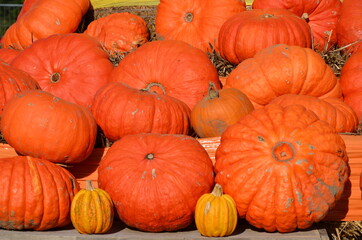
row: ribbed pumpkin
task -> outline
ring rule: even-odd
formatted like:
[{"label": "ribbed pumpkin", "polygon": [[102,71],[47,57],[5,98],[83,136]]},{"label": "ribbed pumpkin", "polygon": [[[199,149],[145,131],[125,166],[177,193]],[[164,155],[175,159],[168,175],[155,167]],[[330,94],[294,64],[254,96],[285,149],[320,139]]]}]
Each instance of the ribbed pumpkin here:
[{"label": "ribbed pumpkin", "polygon": [[300,105],[292,105],[285,107],[274,104],[270,104],[264,108],[255,110],[240,121],[227,129],[221,137],[221,142],[216,152],[215,170],[216,174],[216,182],[223,186],[224,193],[229,195],[235,200],[239,216],[246,219],[252,225],[269,231],[290,232],[299,229],[305,229],[309,227],[315,222],[321,221],[341,196],[349,174],[348,160],[345,143],[340,135],[327,123],[319,119],[316,114]]},{"label": "ribbed pumpkin", "polygon": [[[12,47],[21,50],[29,46],[38,39],[46,38],[54,34],[58,34],[71,33],[75,31],[80,23],[83,17],[88,10],[90,4],[90,0],[69,0],[65,1],[61,0],[37,0],[26,10],[26,14],[18,18],[16,22],[7,29],[2,39],[2,46],[8,48]],[[43,50],[47,55],[50,51],[48,50]],[[57,57],[62,56],[58,54]]]},{"label": "ribbed pumpkin", "polygon": [[155,24],[157,34],[159,38],[170,40],[179,40],[187,42],[187,43],[204,51],[211,51],[212,49],[211,44],[217,52],[218,46],[217,40],[219,31],[223,23],[229,18],[235,14],[246,10],[245,5],[245,1],[237,0],[225,0],[221,1],[217,0],[197,0],[189,1],[169,0],[161,0],[157,8]]},{"label": "ribbed pumpkin", "polygon": [[316,97],[304,95],[290,94],[286,94],[276,98],[271,101],[272,104],[278,104],[284,107],[295,104],[299,104],[312,111],[321,119],[329,123],[336,131],[340,133],[349,132],[355,132],[358,125],[358,119],[356,114],[352,108],[340,98],[334,98],[330,97],[322,99]]},{"label": "ribbed pumpkin", "polygon": [[110,61],[108,55],[97,40],[85,34],[73,33],[68,34],[60,34],[51,36],[37,41],[29,47],[23,50],[13,61],[11,65],[20,69],[30,74],[39,84],[42,90],[49,92],[56,96],[65,100],[79,104],[90,109],[91,103],[96,92],[100,87],[109,82],[108,78],[114,67]]},{"label": "ribbed pumpkin", "polygon": [[260,50],[273,45],[278,44],[296,45],[302,47],[311,47],[311,31],[309,25],[302,19],[289,11],[285,9],[251,9],[253,10],[246,11],[236,14],[228,19],[222,26],[218,35],[220,53],[223,58],[234,64],[237,64],[248,58],[252,57]]},{"label": "ribbed pumpkin", "polygon": [[252,5],[253,9],[264,9],[273,8],[286,9],[290,11],[300,17],[304,18],[310,26],[312,32],[313,42],[313,46],[315,50],[323,51],[328,50],[336,44],[337,42],[336,26],[340,15],[341,1],[339,0],[291,0],[287,1],[283,0],[254,0]]},{"label": "ribbed pumpkin", "polygon": [[20,11],[17,17],[18,18],[22,17],[22,16],[26,14],[24,13],[28,13],[27,12],[34,3],[38,1],[39,0],[23,0],[23,3]]},{"label": "ribbed pumpkin", "polygon": [[252,58],[246,60],[239,64],[230,74],[226,80],[225,88],[230,87],[238,89],[248,96],[256,109],[266,105],[273,99],[284,94],[297,94],[308,95],[323,98],[330,96],[341,98],[342,94],[340,85],[332,69],[326,64],[321,56],[310,48],[305,48],[297,46],[290,46],[283,44],[279,44],[264,49],[260,51]]},{"label": "ribbed pumpkin", "polygon": [[4,107],[0,128],[4,138],[17,152],[23,155],[27,155],[59,163],[75,163],[83,161],[90,155],[93,150],[95,142],[97,130],[97,126],[93,116],[86,108],[60,99],[47,92],[39,90],[28,90],[16,95]]},{"label": "ribbed pumpkin", "polygon": [[175,231],[189,226],[194,220],[194,213],[197,201],[202,195],[211,191],[214,184],[213,164],[207,152],[195,138],[184,135],[161,134],[151,133],[147,134],[143,133],[134,135],[127,135],[114,143],[100,162],[98,170],[98,179],[99,187],[107,191],[113,200],[120,219],[129,226],[144,231],[154,232],[169,231]]},{"label": "ribbed pumpkin", "polygon": [[71,206],[70,214],[71,218],[71,222],[78,232],[84,234],[92,234],[105,233],[109,231],[112,226],[114,217],[114,206],[112,200],[107,192],[99,188],[94,188],[91,180],[86,180],[86,189],[81,189],[75,196],[72,201]]},{"label": "ribbed pumpkin", "polygon": [[[186,103],[192,109],[195,104],[207,94],[208,85],[210,81],[215,83],[216,87],[220,89],[220,84],[217,71],[215,67],[209,59],[206,53],[182,41],[172,40],[160,40],[149,42],[143,45],[123,58],[119,65],[115,68],[110,77],[111,81],[115,81],[122,82],[136,89],[142,89],[151,83],[160,83],[164,88],[165,94],[176,98]],[[158,93],[163,93],[162,89],[155,85],[150,89]]]},{"label": "ribbed pumpkin", "polygon": [[102,17],[91,22],[90,23],[84,33],[89,35],[97,39],[112,57],[116,57],[119,55],[123,56],[128,52],[134,50],[148,41],[149,35],[149,31],[146,23],[144,19],[138,16],[131,13],[125,12],[120,13],[114,13],[104,17]]},{"label": "ribbed pumpkin", "polygon": [[[117,82],[111,82],[102,87],[95,96],[92,107],[92,113],[95,118],[97,123],[101,128],[106,137],[110,140],[115,141],[128,134],[145,133],[180,134],[188,134],[190,131],[190,109],[186,104],[179,100],[170,96],[151,92],[146,88],[142,90],[135,89],[128,86],[123,83]],[[160,83],[159,88],[164,88]],[[153,87],[151,85],[147,87]]]},{"label": "ribbed pumpkin", "polygon": [[15,49],[9,48],[0,48],[0,60],[1,60],[9,64],[10,64],[15,57],[20,53],[20,51]]},{"label": "ribbed pumpkin", "polygon": [[237,89],[233,88],[227,88],[219,90],[216,89],[213,83],[210,83],[208,94],[200,101],[195,105],[191,112],[191,125],[199,137],[212,137],[221,136],[222,132],[229,126],[239,121],[242,117],[254,110],[253,104],[250,101],[246,95]]},{"label": "ribbed pumpkin", "polygon": [[70,208],[72,199],[79,189],[79,185],[73,175],[63,168],[46,160],[39,159],[28,156],[17,156],[13,157],[0,159],[0,183],[1,187],[0,202],[0,227],[12,230],[25,230],[29,229],[38,230],[44,230],[66,226],[71,222],[70,215]]},{"label": "ribbed pumpkin", "polygon": [[201,235],[209,237],[222,237],[231,235],[235,230],[238,220],[238,215],[235,202],[229,194],[223,194],[223,190],[221,185],[215,184],[213,191],[211,193],[207,193],[201,196],[198,201],[195,210],[195,221],[197,229]]}]

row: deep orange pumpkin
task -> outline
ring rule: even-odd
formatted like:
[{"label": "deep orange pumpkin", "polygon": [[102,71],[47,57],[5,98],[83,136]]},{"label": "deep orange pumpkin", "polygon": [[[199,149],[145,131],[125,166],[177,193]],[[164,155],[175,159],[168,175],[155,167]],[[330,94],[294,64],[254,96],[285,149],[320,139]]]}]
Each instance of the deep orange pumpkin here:
[{"label": "deep orange pumpkin", "polygon": [[29,73],[39,84],[42,89],[62,99],[79,104],[90,109],[91,103],[97,90],[109,81],[108,77],[114,68],[108,57],[108,55],[97,40],[85,34],[72,33],[70,34],[62,34],[54,35],[44,39],[39,40],[21,52],[13,61],[11,65]]},{"label": "deep orange pumpkin", "polygon": [[29,90],[18,94],[6,103],[3,112],[0,128],[4,138],[18,153],[52,161],[58,163],[76,163],[85,160],[92,152],[96,140],[97,126],[93,116],[87,109],[74,103],[68,102],[54,96],[47,92],[39,90]]},{"label": "deep orange pumpkin", "polygon": [[157,9],[155,25],[157,34],[159,38],[169,40],[182,40],[204,51],[211,51],[212,49],[211,44],[217,52],[218,48],[218,44],[217,40],[219,31],[223,23],[229,18],[235,14],[246,10],[246,5],[244,0],[225,0],[221,1],[217,0],[189,0],[185,1],[173,0],[161,0]]},{"label": "deep orange pumpkin", "polygon": [[2,60],[7,63],[10,64],[15,57],[20,53],[20,51],[15,49],[9,48],[0,48],[0,60]]},{"label": "deep orange pumpkin", "polygon": [[290,46],[283,44],[279,44],[264,49],[260,51],[252,58],[246,60],[239,64],[227,77],[225,87],[237,88],[249,97],[256,109],[266,105],[273,99],[284,94],[297,94],[308,95],[323,98],[330,96],[341,98],[342,94],[341,88],[337,79],[332,69],[326,64],[321,56],[310,48],[305,48],[297,46]]},{"label": "deep orange pumpkin", "polygon": [[0,202],[0,227],[13,230],[25,230],[29,229],[38,230],[44,230],[66,226],[71,223],[70,214],[71,202],[74,196],[79,190],[79,186],[73,175],[63,168],[46,160],[39,159],[28,156],[17,156],[13,157],[0,159],[0,183],[1,187]]},{"label": "deep orange pumpkin", "polygon": [[310,26],[312,32],[313,42],[313,46],[315,50],[323,51],[328,50],[336,44],[337,40],[336,27],[340,14],[341,3],[340,0],[293,0],[289,1],[281,0],[254,0],[252,5],[253,9],[258,9],[277,8],[286,9],[303,18],[307,21]]},{"label": "deep orange pumpkin", "polygon": [[327,123],[319,119],[316,114],[300,105],[292,105],[284,107],[274,104],[270,104],[262,109],[257,109],[237,123],[229,127],[221,137],[221,142],[216,152],[216,161],[215,165],[216,181],[224,188],[224,193],[228,194],[235,200],[239,216],[246,219],[252,225],[270,231],[290,232],[296,229],[304,229],[323,219],[341,196],[349,174],[348,160],[345,143],[340,135]]},{"label": "deep orange pumpkin", "polygon": [[[190,113],[191,111],[187,105],[178,99],[165,95],[152,92],[146,89],[138,90],[119,82],[112,82],[107,84],[98,91],[94,98],[92,109],[92,113],[95,118],[97,123],[101,128],[106,137],[113,141],[117,140],[126,135],[141,133],[185,134],[190,133]],[[160,84],[157,86],[164,88]]]},{"label": "deep orange pumpkin", "polygon": [[248,58],[252,57],[261,49],[277,44],[281,44],[294,45],[304,47],[311,47],[311,31],[309,26],[304,20],[287,10],[283,9],[251,9],[253,10],[246,11],[236,14],[228,19],[222,26],[218,35],[220,53],[223,58],[234,64],[237,64]]},{"label": "deep orange pumpkin", "polygon": [[20,11],[17,17],[18,18],[23,17],[21,16],[25,15],[34,3],[38,1],[39,0],[24,0]]},{"label": "deep orange pumpkin", "polygon": [[[164,86],[165,94],[176,98],[186,103],[192,109],[195,104],[207,94],[208,85],[210,81],[214,83],[219,90],[220,82],[218,77],[218,73],[215,67],[209,59],[206,53],[182,41],[172,40],[159,40],[146,43],[134,51],[124,57],[117,67],[115,68],[110,77],[111,81],[117,81],[122,82],[136,89],[142,89],[151,83],[159,83]],[[163,94],[163,90],[156,85],[150,90]]]},{"label": "deep orange pumpkin", "polygon": [[145,231],[155,232],[166,231],[175,231],[189,226],[194,220],[194,213],[197,201],[203,194],[210,192],[214,184],[213,164],[207,152],[195,138],[184,135],[160,134],[151,133],[145,134],[127,135],[114,143],[100,162],[98,170],[98,186],[108,192],[115,204],[119,218],[129,226]]}]

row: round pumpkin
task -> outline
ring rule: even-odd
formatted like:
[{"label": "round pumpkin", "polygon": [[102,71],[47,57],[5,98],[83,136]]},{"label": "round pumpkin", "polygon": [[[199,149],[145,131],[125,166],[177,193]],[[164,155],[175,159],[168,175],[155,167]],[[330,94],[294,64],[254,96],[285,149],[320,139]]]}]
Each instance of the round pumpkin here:
[{"label": "round pumpkin", "polygon": [[[102,87],[95,96],[92,106],[92,113],[105,136],[111,141],[115,141],[128,134],[147,133],[180,134],[188,134],[190,131],[190,113],[191,111],[187,105],[178,99],[165,95],[151,92],[146,88],[142,90],[137,90],[119,82],[111,82]],[[160,83],[159,88],[164,88]],[[150,84],[148,88],[153,87]]]},{"label": "round pumpkin", "polygon": [[221,1],[217,0],[197,0],[180,2],[179,0],[161,0],[157,8],[155,24],[157,34],[160,39],[185,41],[191,45],[205,51],[210,51],[214,50],[218,51],[218,33],[223,23],[229,18],[235,14],[246,10],[246,6],[245,1],[235,0],[225,0]]},{"label": "round pumpkin", "polygon": [[109,59],[108,55],[97,40],[85,34],[73,33],[68,34],[62,34],[54,35],[44,39],[39,40],[21,52],[13,61],[11,65],[20,69],[30,74],[39,84],[42,89],[62,99],[79,104],[90,109],[91,103],[96,92],[100,87],[109,82],[108,78],[114,67]]},{"label": "round pumpkin", "polygon": [[9,48],[0,48],[0,60],[1,60],[9,64],[10,64],[15,57],[20,53],[20,51],[15,49]]},{"label": "round pumpkin", "polygon": [[112,226],[114,217],[114,206],[112,200],[107,192],[99,188],[94,188],[91,180],[86,180],[86,189],[82,189],[76,194],[71,203],[71,209],[70,211],[71,221],[76,230],[80,233],[85,234],[92,234],[105,233],[109,231]]},{"label": "round pumpkin", "polygon": [[356,114],[352,108],[346,103],[342,99],[338,98],[330,97],[322,99],[316,97],[305,95],[290,94],[286,94],[278,97],[274,99],[269,103],[274,104],[278,104],[284,107],[294,104],[299,104],[312,111],[321,119],[329,123],[336,131],[340,133],[351,132],[355,132],[358,126],[358,119]]},{"label": "round pumpkin", "polygon": [[201,196],[198,201],[195,210],[195,221],[197,229],[201,235],[208,237],[222,237],[231,235],[235,230],[237,225],[238,217],[236,206],[235,202],[229,194],[223,194],[223,190],[221,185],[215,184],[213,191],[211,193],[207,193]]},{"label": "round pumpkin", "polygon": [[244,60],[252,57],[260,50],[273,45],[278,44],[296,45],[302,47],[311,47],[311,31],[309,25],[301,18],[285,9],[253,9],[236,14],[228,19],[222,26],[218,35],[220,53],[223,58],[234,64],[238,64]]},{"label": "round pumpkin", "polygon": [[206,96],[194,106],[191,112],[191,124],[198,136],[203,138],[221,136],[222,132],[224,132],[227,127],[237,122],[244,116],[254,110],[253,105],[245,94],[234,88],[225,88],[220,90],[216,89],[214,84],[210,83],[207,96]]},{"label": "round pumpkin", "polygon": [[220,84],[217,70],[208,57],[206,53],[182,41],[172,40],[159,40],[149,42],[143,45],[134,51],[124,57],[117,67],[113,70],[110,77],[111,81],[123,82],[131,87],[138,89],[143,89],[151,83],[160,83],[164,87],[164,91],[156,84],[150,90],[163,94],[165,89],[165,94],[178,99],[184,102],[192,109],[195,104],[207,94],[208,85],[210,81],[214,83],[219,90]]},{"label": "round pumpkin", "polygon": [[5,106],[3,112],[0,128],[4,138],[18,153],[52,161],[58,163],[76,163],[84,160],[92,153],[96,139],[97,127],[95,120],[90,111],[83,107],[66,101],[54,96],[47,92],[39,90],[28,90],[16,95]]},{"label": "round pumpkin", "polygon": [[148,41],[149,35],[149,31],[146,23],[144,19],[138,16],[131,13],[125,12],[120,13],[113,13],[109,15],[95,20],[90,23],[84,33],[89,35],[93,37],[99,41],[106,50],[111,57],[124,56],[128,52],[134,50]]},{"label": "round pumpkin", "polygon": [[287,1],[283,0],[254,0],[252,4],[252,9],[266,9],[271,8],[286,9],[290,11],[300,17],[306,20],[309,25],[311,29],[313,41],[313,49],[320,51],[326,51],[332,48],[337,42],[336,26],[340,16],[341,2],[340,0],[291,0]]},{"label": "round pumpkin", "polygon": [[[86,12],[88,11],[90,4],[90,0],[69,0],[65,1],[61,0],[38,0],[33,3],[31,3],[29,7],[22,16],[18,18],[16,22],[7,29],[2,38],[2,43],[3,47],[10,48],[10,47],[21,50],[29,46],[38,39],[46,38],[54,34],[72,33],[76,30]],[[46,48],[45,53],[49,55],[50,50]],[[62,55],[55,55],[58,57]]]},{"label": "round pumpkin", "polygon": [[129,226],[144,231],[154,232],[169,231],[175,231],[189,226],[194,220],[194,213],[197,201],[203,194],[210,192],[214,184],[213,164],[207,152],[195,138],[184,135],[180,135],[149,133],[143,133],[134,135],[126,135],[111,146],[100,162],[98,170],[98,179],[99,187],[107,191],[113,200],[120,219]]},{"label": "round pumpkin", "polygon": [[62,227],[71,223],[70,214],[70,210],[71,202],[74,196],[79,191],[79,186],[74,176],[65,169],[51,162],[27,156],[16,156],[7,158],[0,158],[0,181],[2,192],[0,195],[0,227],[5,229],[14,230],[28,230],[32,229],[38,231]]},{"label": "round pumpkin", "polygon": [[23,0],[23,3],[20,11],[17,17],[18,18],[23,17],[21,16],[25,15],[34,3],[38,1],[39,0]]},{"label": "round pumpkin", "polygon": [[264,49],[260,51],[252,58],[246,60],[241,63],[233,70],[227,78],[224,88],[230,87],[238,89],[248,96],[255,108],[260,108],[266,105],[273,99],[284,94],[297,94],[314,96],[319,98],[332,97],[342,98],[342,91],[340,85],[332,69],[326,64],[321,56],[310,48],[305,48],[297,46],[290,46],[283,44],[279,44]]},{"label": "round pumpkin", "polygon": [[244,218],[252,225],[258,228],[263,228],[267,231],[291,232],[297,229],[306,229],[314,223],[322,220],[341,196],[349,174],[348,158],[345,144],[341,136],[326,122],[318,118],[316,114],[300,105],[292,105],[285,107],[275,104],[270,104],[264,108],[255,110],[240,121],[227,129],[221,137],[220,144],[216,152],[215,170],[216,174],[216,182],[223,186],[224,193],[229,195],[235,200],[239,217]]}]

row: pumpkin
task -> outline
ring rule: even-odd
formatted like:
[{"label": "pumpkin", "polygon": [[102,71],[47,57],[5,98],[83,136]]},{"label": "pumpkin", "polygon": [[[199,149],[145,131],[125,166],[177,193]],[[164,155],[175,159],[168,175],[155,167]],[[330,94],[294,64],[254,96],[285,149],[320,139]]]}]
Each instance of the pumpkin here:
[{"label": "pumpkin", "polygon": [[218,51],[218,45],[217,41],[219,31],[223,23],[229,18],[235,14],[246,10],[246,6],[245,1],[235,0],[223,0],[225,1],[211,0],[206,1],[202,0],[186,1],[181,2],[177,0],[161,0],[157,8],[155,24],[157,34],[160,39],[185,41],[191,45],[205,51],[210,51],[214,50]]},{"label": "pumpkin", "polygon": [[213,191],[211,193],[207,193],[201,196],[198,201],[195,210],[195,221],[197,229],[201,235],[208,237],[222,237],[231,235],[234,232],[237,225],[238,217],[236,206],[235,202],[229,194],[223,194],[223,190],[221,185],[215,184]]},{"label": "pumpkin", "polygon": [[244,116],[254,110],[254,108],[248,97],[243,93],[237,89],[233,88],[226,88],[219,90],[216,89],[214,84],[210,83],[207,96],[206,96],[195,105],[191,112],[191,125],[199,137],[212,137],[221,136],[222,132],[229,126],[237,122]]},{"label": "pumpkin", "polygon": [[[337,24],[336,31],[338,43],[338,47],[347,47],[346,49],[350,54],[362,48],[362,17],[361,19],[362,13],[362,1],[358,0],[344,0],[341,8],[339,20]],[[347,46],[351,44],[348,48]]]},{"label": "pumpkin", "polygon": [[223,58],[234,64],[238,64],[244,60],[252,57],[260,50],[273,45],[278,44],[296,45],[302,47],[311,47],[311,31],[309,26],[304,20],[287,10],[283,9],[251,9],[253,10],[246,11],[236,14],[228,19],[222,26],[218,35],[220,53]]},{"label": "pumpkin", "polygon": [[89,35],[97,39],[112,57],[123,56],[128,52],[134,50],[148,41],[149,35],[149,31],[146,22],[140,17],[131,13],[125,12],[120,13],[114,13],[104,17],[102,17],[91,22],[90,23],[84,33]]},{"label": "pumpkin", "polygon": [[340,0],[293,0],[289,1],[279,0],[254,0],[252,6],[253,9],[266,9],[271,8],[286,9],[290,11],[300,17],[306,20],[310,27],[312,32],[313,44],[313,49],[323,52],[329,50],[337,43],[337,39],[336,28],[340,13],[341,4]]},{"label": "pumpkin", "polygon": [[106,233],[112,227],[114,215],[114,208],[112,200],[107,192],[99,188],[94,188],[91,180],[86,180],[86,189],[82,189],[76,194],[71,203],[71,211],[70,209],[71,222],[78,232],[83,234]]},{"label": "pumpkin", "polygon": [[0,90],[1,88],[0,95],[0,124],[1,122],[1,118],[4,106],[8,101],[18,93],[27,90],[36,89],[40,89],[38,84],[29,74],[9,65],[6,63],[0,60]]},{"label": "pumpkin", "polygon": [[96,92],[100,87],[109,82],[108,78],[114,67],[110,61],[107,54],[97,40],[85,34],[73,33],[68,34],[62,34],[54,35],[44,39],[39,40],[21,52],[13,61],[11,65],[20,69],[30,74],[39,84],[42,89],[58,97],[68,101],[76,103],[90,109],[93,98]]},{"label": "pumpkin", "polygon": [[298,104],[303,106],[308,109],[313,111],[320,119],[325,121],[329,123],[336,131],[340,133],[349,132],[355,132],[358,126],[358,119],[356,114],[353,109],[340,98],[334,98],[330,97],[322,99],[316,97],[305,95],[290,94],[286,94],[278,97],[274,99],[269,103],[274,104],[278,104],[284,107],[290,105],[294,104]]},{"label": "pumpkin", "polygon": [[39,231],[66,226],[71,222],[70,215],[70,208],[72,199],[79,189],[79,185],[73,175],[63,168],[46,160],[39,159],[28,156],[15,156],[15,157],[0,158],[0,181],[2,192],[0,195],[0,227],[5,229],[14,230],[24,230],[31,229]]},{"label": "pumpkin", "polygon": [[126,135],[111,146],[100,162],[98,170],[98,181],[99,187],[109,193],[115,205],[118,215],[122,221],[130,227],[149,232],[174,231],[188,227],[194,220],[194,213],[197,201],[203,194],[210,192],[214,184],[213,164],[207,152],[195,138],[184,135],[149,133],[142,133],[133,135]]},{"label": "pumpkin", "polygon": [[4,138],[18,153],[52,161],[58,163],[76,163],[85,160],[92,152],[96,140],[97,126],[93,116],[86,108],[70,102],[58,98],[47,92],[39,90],[28,90],[16,95],[10,100],[6,104],[3,111],[0,128]]},{"label": "pumpkin", "polygon": [[23,17],[21,16],[25,15],[34,3],[38,1],[39,0],[24,0],[20,11],[17,17],[18,18]]},{"label": "pumpkin", "polygon": [[15,49],[9,48],[0,48],[0,60],[1,60],[9,64],[10,64],[13,59],[20,53],[20,51]]},{"label": "pumpkin", "polygon": [[[92,113],[95,118],[97,123],[101,128],[105,136],[111,141],[115,141],[128,134],[147,133],[182,134],[188,134],[190,131],[190,113],[191,111],[187,105],[181,101],[172,97],[166,95],[154,93],[149,91],[150,85],[146,88],[142,90],[135,89],[119,82],[112,82],[107,84],[98,91],[94,99],[92,107]],[[159,87],[164,88],[160,84]]]},{"label": "pumpkin", "polygon": [[210,81],[214,83],[219,90],[220,84],[217,70],[208,57],[206,53],[182,41],[172,40],[159,40],[146,43],[134,51],[124,57],[117,67],[112,71],[110,78],[111,81],[123,82],[131,87],[138,89],[143,89],[151,83],[160,83],[164,89],[162,89],[156,84],[149,89],[155,92],[168,95],[178,99],[184,102],[192,109],[195,104],[207,94],[208,85]]},{"label": "pumpkin", "polygon": [[291,232],[297,229],[305,229],[309,227],[315,222],[321,221],[340,198],[349,175],[348,157],[345,144],[341,136],[326,122],[318,118],[316,114],[300,105],[292,105],[285,107],[275,104],[271,104],[261,109],[257,109],[226,130],[221,137],[220,144],[216,151],[216,161],[215,166],[216,182],[223,186],[224,193],[229,195],[235,200],[239,217],[244,218],[252,225],[258,228],[263,228],[267,231]]},{"label": "pumpkin", "polygon": [[224,88],[230,87],[238,89],[248,96],[255,108],[260,108],[266,105],[273,99],[284,94],[297,94],[314,96],[319,98],[332,97],[342,98],[342,93],[340,85],[331,67],[326,64],[321,56],[310,48],[305,48],[297,46],[290,46],[283,44],[279,44],[264,49],[260,51],[252,58],[246,60],[241,63],[233,70],[227,78]]},{"label": "pumpkin", "polygon": [[341,71],[341,75],[340,79],[342,91],[343,92],[344,100],[356,113],[358,117],[359,121],[362,121],[362,48],[358,51],[353,53],[350,58],[348,58]]},{"label": "pumpkin", "polygon": [[[90,0],[70,0],[66,1],[60,0],[37,0],[27,9],[26,13],[19,17],[16,22],[7,29],[2,38],[2,43],[3,47],[10,48],[10,47],[21,50],[29,46],[38,39],[46,38],[54,34],[58,34],[71,33],[75,31],[80,23],[83,17],[88,10],[90,4]],[[48,50],[43,51],[48,54]],[[58,58],[61,55],[57,55]]]}]

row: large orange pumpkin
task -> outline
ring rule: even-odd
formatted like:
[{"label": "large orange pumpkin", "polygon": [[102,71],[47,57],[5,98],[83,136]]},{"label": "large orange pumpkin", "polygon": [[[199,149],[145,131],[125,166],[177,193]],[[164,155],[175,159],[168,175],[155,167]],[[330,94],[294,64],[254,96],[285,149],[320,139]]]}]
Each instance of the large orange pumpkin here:
[{"label": "large orange pumpkin", "polygon": [[46,160],[39,159],[28,156],[17,156],[13,157],[0,159],[0,183],[1,187],[0,202],[0,227],[12,230],[25,230],[29,229],[38,230],[44,230],[66,226],[71,223],[70,215],[71,203],[74,196],[79,190],[79,186],[73,175],[63,168]]},{"label": "large orange pumpkin", "polygon": [[160,38],[168,40],[182,40],[204,51],[211,51],[212,49],[211,44],[217,52],[218,46],[218,42],[217,42],[219,31],[223,23],[229,18],[235,14],[246,10],[244,0],[225,0],[221,1],[217,0],[189,0],[185,1],[173,0],[161,0],[157,9],[155,25],[158,36]]},{"label": "large orange pumpkin", "polygon": [[332,69],[326,64],[321,56],[310,48],[305,48],[297,46],[290,46],[283,44],[279,44],[264,49],[260,51],[252,58],[246,60],[239,64],[227,77],[225,87],[230,87],[238,89],[247,95],[254,105],[255,109],[266,105],[273,99],[284,94],[297,94],[308,95],[323,98],[328,96],[341,98],[342,94],[340,85]]},{"label": "large orange pumpkin", "polygon": [[2,60],[7,63],[10,64],[15,57],[20,53],[20,51],[15,49],[9,48],[0,48],[0,60]]},{"label": "large orange pumpkin", "polygon": [[175,231],[189,226],[194,220],[194,213],[197,201],[203,194],[210,192],[214,184],[213,164],[207,152],[195,138],[184,135],[160,134],[152,133],[144,134],[128,135],[115,142],[109,149],[100,162],[98,170],[98,186],[108,192],[115,204],[119,218],[129,226],[145,231],[155,232],[166,231]]},{"label": "large orange pumpkin", "polygon": [[305,229],[309,227],[315,222],[321,221],[341,196],[349,174],[348,160],[345,143],[340,135],[327,123],[319,119],[316,114],[300,105],[293,105],[284,107],[274,104],[270,104],[262,109],[257,109],[226,130],[221,137],[221,142],[216,152],[216,161],[215,165],[216,181],[224,188],[224,193],[229,195],[235,200],[239,216],[246,219],[252,225],[270,231],[290,232],[296,229]]},{"label": "large orange pumpkin", "polygon": [[[165,94],[176,98],[184,102],[192,109],[195,104],[207,94],[208,86],[209,82],[213,82],[219,90],[220,84],[217,70],[208,57],[206,53],[182,41],[172,40],[159,40],[146,43],[123,58],[119,65],[115,68],[110,77],[111,81],[117,81],[122,82],[136,89],[143,89],[151,83],[160,83],[164,88]],[[150,90],[163,94],[163,90],[155,84]]]}]

